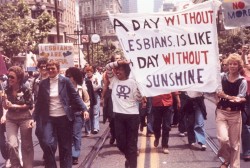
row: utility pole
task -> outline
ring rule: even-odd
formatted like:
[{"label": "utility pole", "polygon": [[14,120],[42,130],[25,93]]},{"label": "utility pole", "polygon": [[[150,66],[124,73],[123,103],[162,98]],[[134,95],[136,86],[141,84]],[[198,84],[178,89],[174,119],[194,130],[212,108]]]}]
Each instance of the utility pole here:
[{"label": "utility pole", "polygon": [[58,0],[54,0],[55,5],[55,9],[56,23],[57,39],[57,43],[60,43],[60,38],[59,25],[58,11]]}]

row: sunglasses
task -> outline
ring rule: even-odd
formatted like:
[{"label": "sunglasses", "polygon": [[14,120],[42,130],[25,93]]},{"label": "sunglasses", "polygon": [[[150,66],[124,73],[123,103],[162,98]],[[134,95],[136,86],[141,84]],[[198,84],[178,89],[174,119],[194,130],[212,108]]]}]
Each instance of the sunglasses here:
[{"label": "sunglasses", "polygon": [[11,75],[8,75],[8,79],[15,79],[15,77]]},{"label": "sunglasses", "polygon": [[47,71],[53,71],[57,69],[55,68],[47,68],[46,67]]},{"label": "sunglasses", "polygon": [[73,76],[67,75],[66,76],[67,78],[71,78]]},{"label": "sunglasses", "polygon": [[42,69],[46,69],[46,66],[41,66],[38,68]]}]

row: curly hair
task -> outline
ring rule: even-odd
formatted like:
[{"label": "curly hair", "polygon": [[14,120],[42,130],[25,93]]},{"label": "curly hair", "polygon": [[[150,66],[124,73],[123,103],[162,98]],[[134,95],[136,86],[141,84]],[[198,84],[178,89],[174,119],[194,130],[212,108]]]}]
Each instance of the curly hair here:
[{"label": "curly hair", "polygon": [[24,77],[24,72],[22,68],[18,66],[13,66],[9,68],[8,71],[10,72],[14,72],[15,73],[20,85],[23,83]]},{"label": "curly hair", "polygon": [[73,77],[74,81],[79,85],[82,85],[83,84],[83,80],[82,73],[80,69],[75,67],[71,67],[67,69],[65,73],[66,78],[67,76],[69,77]]},{"label": "curly hair", "polygon": [[239,67],[238,72],[242,72],[243,71],[243,67],[244,63],[241,56],[240,55],[236,53],[234,53],[230,54],[226,59],[226,61],[227,65],[230,61],[236,61],[238,63]]},{"label": "curly hair", "polygon": [[121,68],[125,71],[126,77],[129,77],[131,70],[129,64],[119,64],[117,68],[115,69],[120,68]]},{"label": "curly hair", "polygon": [[47,64],[48,60],[48,58],[46,57],[42,57],[38,59],[37,62],[37,68],[40,68],[41,64]]}]

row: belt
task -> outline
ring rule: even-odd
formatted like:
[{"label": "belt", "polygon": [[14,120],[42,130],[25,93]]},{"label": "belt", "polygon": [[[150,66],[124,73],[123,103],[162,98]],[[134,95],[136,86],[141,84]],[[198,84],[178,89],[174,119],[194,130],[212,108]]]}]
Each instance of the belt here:
[{"label": "belt", "polygon": [[230,111],[241,111],[241,108],[239,107],[226,107],[218,106],[217,108],[221,110]]}]

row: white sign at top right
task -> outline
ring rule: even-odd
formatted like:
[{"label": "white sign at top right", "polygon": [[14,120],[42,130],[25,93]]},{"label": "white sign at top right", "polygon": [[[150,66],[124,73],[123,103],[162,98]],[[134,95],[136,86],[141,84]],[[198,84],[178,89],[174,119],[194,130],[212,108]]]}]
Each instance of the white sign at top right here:
[{"label": "white sign at top right", "polygon": [[250,0],[223,0],[222,7],[223,11],[225,28],[228,29],[232,29],[238,27],[250,26]]}]

